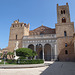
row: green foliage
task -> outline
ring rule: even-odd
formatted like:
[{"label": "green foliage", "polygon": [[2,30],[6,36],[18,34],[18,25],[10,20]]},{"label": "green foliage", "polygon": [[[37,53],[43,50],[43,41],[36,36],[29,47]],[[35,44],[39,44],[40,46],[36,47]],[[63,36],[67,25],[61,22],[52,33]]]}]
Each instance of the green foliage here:
[{"label": "green foliage", "polygon": [[9,64],[16,64],[18,62],[15,60],[8,59],[7,62]]},{"label": "green foliage", "polygon": [[36,51],[35,53],[32,49],[26,48],[20,48],[16,50],[16,52],[17,56],[26,57],[24,58],[29,57],[34,57],[36,55]]},{"label": "green foliage", "polygon": [[4,63],[3,59],[0,63],[0,64],[4,64]]},{"label": "green foliage", "polygon": [[4,54],[0,53],[0,57]]},{"label": "green foliage", "polygon": [[19,59],[26,59],[26,57],[20,56]]},{"label": "green foliage", "polygon": [[[13,58],[14,52],[8,52],[7,55],[9,55],[10,59]],[[11,58],[11,56],[12,56],[12,57]]]},{"label": "green foliage", "polygon": [[[7,59],[5,62],[5,64],[17,64],[17,60],[15,60]],[[3,59],[0,63],[0,64],[4,64],[4,60]]]},{"label": "green foliage", "polygon": [[26,60],[20,59],[19,61],[18,59],[18,64],[40,64],[45,62],[42,60]]}]

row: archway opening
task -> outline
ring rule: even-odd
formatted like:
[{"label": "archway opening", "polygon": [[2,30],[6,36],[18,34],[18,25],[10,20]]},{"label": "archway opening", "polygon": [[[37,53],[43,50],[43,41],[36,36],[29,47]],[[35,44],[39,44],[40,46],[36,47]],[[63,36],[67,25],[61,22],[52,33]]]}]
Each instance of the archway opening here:
[{"label": "archway opening", "polygon": [[51,61],[51,45],[49,44],[45,44],[44,49],[44,57],[45,61]]},{"label": "archway opening", "polygon": [[27,47],[29,48],[33,50],[34,50],[34,46],[35,45],[31,44]]},{"label": "archway opening", "polygon": [[37,44],[36,46],[37,58],[38,59],[43,59],[43,57],[42,46],[41,44]]},{"label": "archway opening", "polygon": [[66,20],[63,16],[62,21],[62,23],[66,23]]}]

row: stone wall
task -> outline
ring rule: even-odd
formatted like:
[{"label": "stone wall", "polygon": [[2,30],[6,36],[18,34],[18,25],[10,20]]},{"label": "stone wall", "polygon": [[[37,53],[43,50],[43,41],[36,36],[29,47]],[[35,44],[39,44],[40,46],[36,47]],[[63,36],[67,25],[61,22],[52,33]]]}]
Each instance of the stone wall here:
[{"label": "stone wall", "polygon": [[10,34],[9,39],[8,50],[13,52],[16,45],[17,40],[19,43],[19,48],[22,48],[22,40],[23,36],[28,36],[29,34],[29,30],[30,24],[27,25],[26,23],[20,23],[17,21],[15,21],[10,28]]}]

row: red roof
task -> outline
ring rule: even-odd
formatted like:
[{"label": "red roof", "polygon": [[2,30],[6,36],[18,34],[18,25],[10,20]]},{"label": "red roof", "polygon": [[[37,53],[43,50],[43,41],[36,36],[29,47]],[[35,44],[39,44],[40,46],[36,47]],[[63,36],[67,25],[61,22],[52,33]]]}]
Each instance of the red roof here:
[{"label": "red roof", "polygon": [[38,34],[38,33],[41,34],[56,34],[56,33],[55,29],[50,28],[45,26],[41,26],[37,28],[31,31],[30,30],[30,35],[33,35],[31,34],[35,35],[35,33]]}]

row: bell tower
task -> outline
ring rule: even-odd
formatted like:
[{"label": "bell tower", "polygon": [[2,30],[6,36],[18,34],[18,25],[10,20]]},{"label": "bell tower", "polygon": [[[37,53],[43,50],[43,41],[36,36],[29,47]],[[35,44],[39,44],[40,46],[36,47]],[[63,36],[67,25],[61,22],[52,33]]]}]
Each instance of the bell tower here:
[{"label": "bell tower", "polygon": [[69,6],[67,2],[66,5],[62,6],[59,6],[57,3],[57,22],[60,23],[69,23],[70,21],[70,17]]},{"label": "bell tower", "polygon": [[70,56],[68,55],[73,53],[72,49],[70,52],[69,47],[71,43],[73,38],[74,28],[74,22],[72,22],[70,21],[70,17],[69,6],[67,2],[66,5],[59,6],[57,3],[57,24],[55,24],[56,28],[56,32],[57,42],[57,46],[58,50],[57,48],[59,57],[60,60],[64,60],[71,59],[68,57]]},{"label": "bell tower", "polygon": [[23,36],[29,36],[29,32],[30,24],[22,23],[24,22],[20,23],[18,20],[14,21],[14,24],[13,22],[10,28],[10,32],[9,41],[8,47],[9,51],[13,52],[16,45],[17,40],[19,43],[19,48],[22,48],[22,42]]}]

